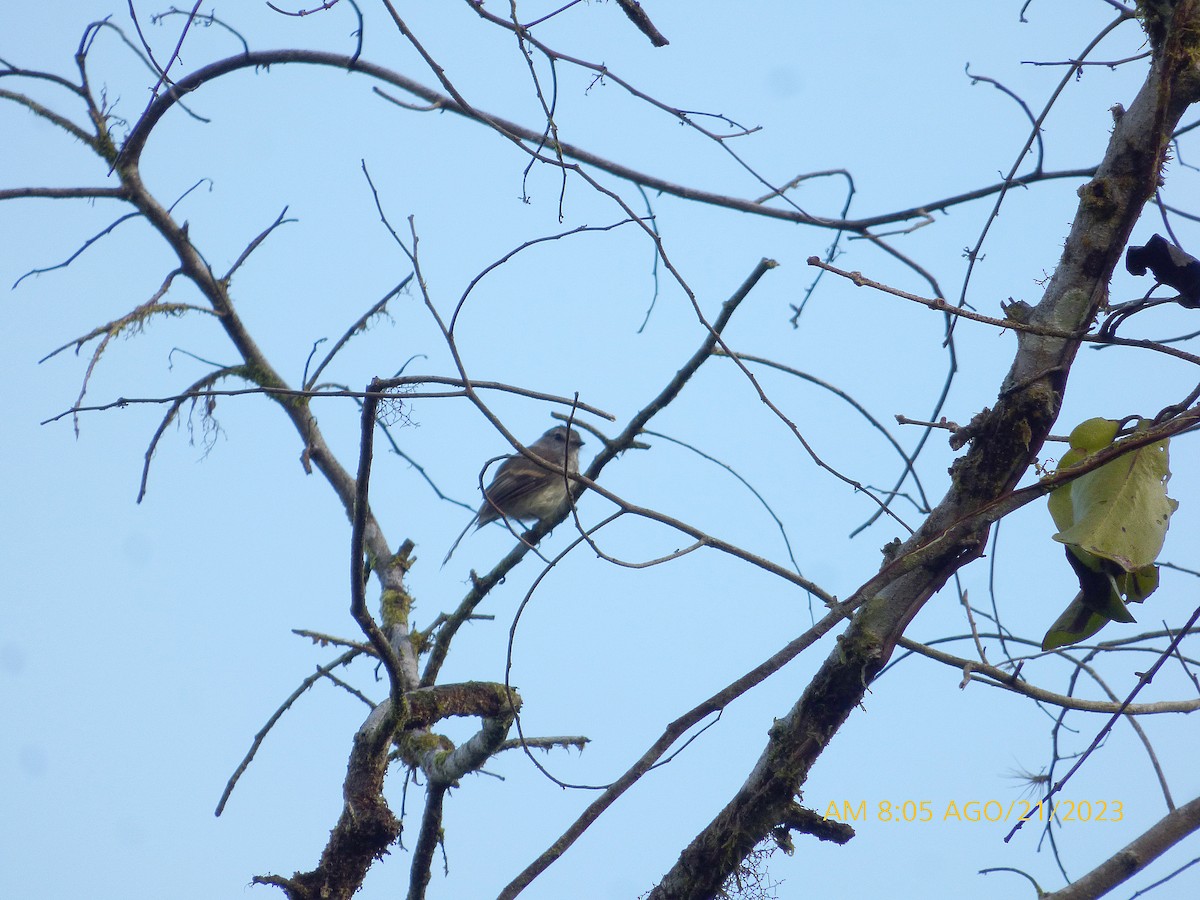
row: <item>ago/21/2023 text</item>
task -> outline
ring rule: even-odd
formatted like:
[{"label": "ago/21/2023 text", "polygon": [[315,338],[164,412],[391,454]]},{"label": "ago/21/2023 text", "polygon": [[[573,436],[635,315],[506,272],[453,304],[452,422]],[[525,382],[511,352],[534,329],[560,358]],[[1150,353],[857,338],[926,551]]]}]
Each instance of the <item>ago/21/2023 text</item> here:
[{"label": "ago/21/2023 text", "polygon": [[867,821],[872,818],[880,822],[896,822],[912,824],[931,823],[996,823],[1022,820],[1041,821],[1052,818],[1062,823],[1116,823],[1125,819],[1124,802],[1119,800],[1079,800],[1061,799],[1052,801],[1020,799],[1005,801],[992,799],[961,801],[950,800],[938,803],[930,800],[878,801],[873,811],[866,801],[830,801],[823,815],[828,820],[850,823]]}]

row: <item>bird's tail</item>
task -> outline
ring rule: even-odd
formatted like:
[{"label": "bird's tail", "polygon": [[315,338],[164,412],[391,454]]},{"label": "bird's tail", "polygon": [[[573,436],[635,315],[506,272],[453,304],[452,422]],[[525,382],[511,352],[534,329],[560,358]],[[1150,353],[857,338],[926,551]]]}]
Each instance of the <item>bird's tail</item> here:
[{"label": "bird's tail", "polygon": [[442,569],[448,562],[462,540],[470,530],[472,526],[476,524],[478,517],[477,515],[471,519],[452,545],[441,565]]}]

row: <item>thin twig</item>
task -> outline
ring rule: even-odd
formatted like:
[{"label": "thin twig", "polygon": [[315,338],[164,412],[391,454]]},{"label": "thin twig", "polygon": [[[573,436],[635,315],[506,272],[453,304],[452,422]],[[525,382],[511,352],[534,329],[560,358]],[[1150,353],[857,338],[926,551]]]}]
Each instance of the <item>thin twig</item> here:
[{"label": "thin twig", "polygon": [[[1173,654],[1179,643],[1200,617],[1200,607],[1197,607],[1163,654],[1155,662],[1147,672],[1139,675],[1138,682],[1123,702],[1097,734],[1088,748],[1076,761],[1069,771],[1053,785],[1043,800],[1047,803],[1068,781],[1100,744],[1143,687],[1151,682],[1159,669]],[[1020,819],[1004,839],[1006,843],[1021,829],[1030,816],[1026,815]]]},{"label": "thin twig", "polygon": [[347,664],[360,654],[358,649],[351,649],[324,666],[318,667],[315,673],[305,678],[301,683],[271,716],[255,736],[247,753],[228,781],[215,810],[215,815],[220,817],[237,782],[253,760],[264,739],[271,729],[302,694],[318,681],[334,669]]},{"label": "thin twig", "polygon": [[[184,400],[205,397],[235,396],[265,394],[275,397],[294,397],[314,399],[331,398],[353,398],[361,400],[370,397],[378,399],[396,399],[394,392],[397,388],[425,383],[461,386],[461,380],[452,377],[431,375],[403,376],[379,380],[382,387],[380,393],[372,394],[360,391],[340,390],[305,390],[271,387],[259,387],[218,391],[188,392],[162,397],[120,398],[101,405],[72,407],[40,422],[45,425],[82,412],[96,412],[136,405],[154,405],[171,404]],[[475,382],[471,386],[485,390],[496,390],[530,398],[571,406],[572,399],[497,382]],[[432,392],[405,392],[404,397],[434,398],[464,396],[463,390]],[[611,421],[615,416],[600,409],[581,402],[578,408]]]}]

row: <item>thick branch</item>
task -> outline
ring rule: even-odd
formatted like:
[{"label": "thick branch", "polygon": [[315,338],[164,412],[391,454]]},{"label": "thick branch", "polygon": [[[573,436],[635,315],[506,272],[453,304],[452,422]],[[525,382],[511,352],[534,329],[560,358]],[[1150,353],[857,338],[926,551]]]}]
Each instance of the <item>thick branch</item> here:
[{"label": "thick branch", "polygon": [[349,900],[356,893],[372,864],[384,855],[400,834],[401,824],[392,813],[383,797],[382,791],[389,760],[389,748],[396,724],[392,703],[385,702],[376,707],[355,736],[344,787],[344,807],[316,869],[307,873],[296,873],[289,878],[280,876],[256,876],[252,883],[275,885],[283,889],[290,900]]},{"label": "thick branch", "polygon": [[445,796],[449,788],[448,784],[430,782],[427,787],[425,807],[410,870],[410,879],[407,900],[423,900],[431,877],[433,857],[436,849],[442,839],[443,811]]},{"label": "thick branch", "polygon": [[[364,549],[364,538],[369,510],[369,488],[378,400],[376,379],[370,384],[362,406],[359,466],[355,486],[350,547],[350,578],[351,614],[369,641],[388,674],[390,696],[395,703],[404,691],[416,686],[417,676],[415,657],[407,641],[398,641],[409,650],[402,661],[398,647],[394,647],[367,609],[365,594],[366,578],[363,571]],[[408,609],[403,609],[401,618],[406,621]]]},{"label": "thick branch", "polygon": [[[1017,355],[994,408],[977,416],[971,449],[953,468],[954,482],[948,494],[925,522],[894,554],[899,561],[917,549],[929,554],[919,566],[896,566],[896,576],[867,598],[863,608],[792,710],[772,727],[768,745],[745,785],[693,842],[651,895],[652,900],[713,896],[745,856],[780,823],[811,768],[865,692],[917,611],[960,568],[983,553],[987,527],[948,538],[947,527],[1009,493],[1033,462],[1058,413],[1069,370],[1079,345],[1078,340],[1020,333]],[[1198,98],[1200,85],[1193,59],[1195,35],[1200,32],[1200,0],[1185,0],[1174,6],[1145,85],[1114,129],[1106,157],[1094,177],[1081,191],[1081,201],[1059,265],[1031,320],[1069,334],[1085,330],[1106,297],[1108,282],[1144,204],[1153,196],[1172,132],[1187,106]]]},{"label": "thick branch", "polygon": [[1090,900],[1104,895],[1142,870],[1165,852],[1193,833],[1200,829],[1200,798],[1196,798],[1165,816],[1135,840],[1091,871],[1062,890],[1043,895],[1043,900]]}]

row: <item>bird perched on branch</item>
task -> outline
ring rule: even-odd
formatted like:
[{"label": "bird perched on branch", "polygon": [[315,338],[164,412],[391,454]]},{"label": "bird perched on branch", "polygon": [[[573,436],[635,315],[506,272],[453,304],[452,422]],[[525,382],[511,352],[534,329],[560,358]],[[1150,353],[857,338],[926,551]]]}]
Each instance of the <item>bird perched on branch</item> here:
[{"label": "bird perched on branch", "polygon": [[542,521],[557,512],[567,499],[567,483],[563,473],[564,464],[568,473],[578,473],[578,454],[583,442],[577,432],[564,426],[555,426],[528,447],[532,454],[545,461],[545,467],[521,454],[509,455],[500,465],[492,482],[484,491],[484,501],[476,514],[455,541],[443,561],[444,566],[473,525],[477,529],[500,518]]}]

